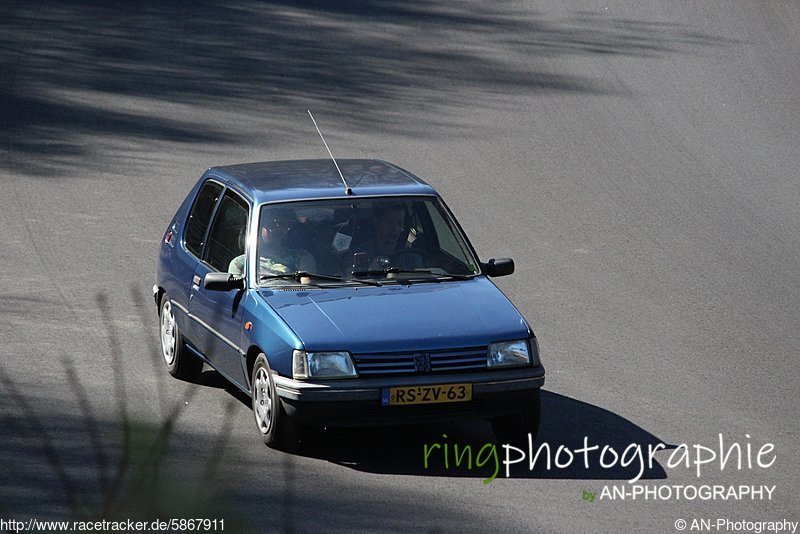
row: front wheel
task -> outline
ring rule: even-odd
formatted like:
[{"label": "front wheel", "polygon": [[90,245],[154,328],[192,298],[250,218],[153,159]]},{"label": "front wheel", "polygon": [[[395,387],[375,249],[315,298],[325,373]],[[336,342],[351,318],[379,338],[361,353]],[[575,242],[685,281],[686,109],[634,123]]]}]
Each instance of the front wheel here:
[{"label": "front wheel", "polygon": [[202,368],[202,361],[193,355],[186,349],[185,342],[176,322],[172,302],[168,296],[164,295],[161,302],[159,313],[161,352],[169,373],[173,376],[180,379],[190,379],[198,374]]},{"label": "front wheel", "polygon": [[264,354],[260,354],[254,363],[251,382],[252,388],[252,406],[256,425],[265,444],[272,448],[288,448],[296,442],[296,431],[295,427],[284,410],[277,393],[267,359]]},{"label": "front wheel", "polygon": [[536,438],[539,430],[541,409],[540,390],[536,389],[526,399],[519,412],[506,416],[496,418],[491,420],[492,427],[495,434],[501,443],[516,445],[526,444],[529,433],[532,441]]}]

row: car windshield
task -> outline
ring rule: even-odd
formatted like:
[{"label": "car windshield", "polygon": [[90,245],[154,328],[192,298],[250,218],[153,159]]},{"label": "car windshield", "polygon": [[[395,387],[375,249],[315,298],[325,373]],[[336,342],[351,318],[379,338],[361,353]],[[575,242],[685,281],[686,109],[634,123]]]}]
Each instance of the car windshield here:
[{"label": "car windshield", "polygon": [[[375,198],[318,200],[264,205],[261,209],[258,229],[257,264],[258,282],[264,285],[296,284],[301,279],[316,285],[336,284],[441,282],[450,279],[463,279],[479,274],[478,262],[448,212],[437,197],[381,197]],[[292,278],[291,273],[303,273]]]}]

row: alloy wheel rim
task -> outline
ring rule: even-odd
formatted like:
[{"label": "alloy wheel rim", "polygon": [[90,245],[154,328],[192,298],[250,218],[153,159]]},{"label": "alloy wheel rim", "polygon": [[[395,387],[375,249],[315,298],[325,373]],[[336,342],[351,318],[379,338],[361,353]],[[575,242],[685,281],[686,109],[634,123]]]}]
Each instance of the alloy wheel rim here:
[{"label": "alloy wheel rim", "polygon": [[254,411],[257,424],[260,431],[264,434],[268,433],[271,427],[272,415],[272,398],[269,381],[266,370],[262,367],[257,370],[254,385]]},{"label": "alloy wheel rim", "polygon": [[170,302],[166,302],[162,311],[161,320],[161,327],[160,329],[161,335],[162,355],[167,365],[172,365],[175,358],[175,345],[176,341],[175,330],[175,321]]}]

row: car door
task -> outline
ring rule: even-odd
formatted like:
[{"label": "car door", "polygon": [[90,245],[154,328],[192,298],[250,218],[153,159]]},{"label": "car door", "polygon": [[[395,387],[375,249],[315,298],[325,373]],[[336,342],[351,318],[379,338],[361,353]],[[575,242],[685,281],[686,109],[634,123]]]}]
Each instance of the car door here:
[{"label": "car door", "polygon": [[201,260],[195,268],[189,306],[190,313],[194,320],[197,332],[196,341],[197,347],[220,373],[230,380],[242,386],[246,385],[243,361],[244,356],[240,344],[245,290],[216,291],[203,288],[203,281],[207,272],[227,272],[233,260],[244,254],[244,235],[249,217],[249,205],[239,194],[227,188],[216,211],[203,248]]},{"label": "car door", "polygon": [[174,304],[176,321],[185,338],[191,345],[195,345],[196,333],[196,323],[190,319],[188,312],[191,295],[191,285],[202,251],[203,246],[215,207],[221,197],[224,186],[219,182],[207,179],[199,188],[185,220],[177,219],[171,226],[168,232],[169,238],[161,252],[165,252],[161,283]]}]

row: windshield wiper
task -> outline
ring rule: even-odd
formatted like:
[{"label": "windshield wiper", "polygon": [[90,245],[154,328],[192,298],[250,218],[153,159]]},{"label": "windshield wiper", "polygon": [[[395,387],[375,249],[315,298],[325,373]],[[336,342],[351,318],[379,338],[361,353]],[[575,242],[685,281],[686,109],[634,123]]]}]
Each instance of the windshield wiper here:
[{"label": "windshield wiper", "polygon": [[455,280],[468,280],[474,278],[476,275],[473,274],[469,275],[462,274],[444,273],[433,273],[440,277],[444,277]]},{"label": "windshield wiper", "polygon": [[437,277],[444,277],[456,280],[466,280],[475,275],[466,275],[446,273],[440,273],[424,269],[404,269],[397,267],[389,267],[385,269],[371,270],[359,270],[351,272],[353,276],[370,276],[394,274],[425,274]]},{"label": "windshield wiper", "polygon": [[381,284],[376,281],[356,279],[357,278],[344,278],[339,276],[311,273],[303,271],[298,271],[291,273],[276,274],[266,275],[261,275],[259,279],[260,282],[272,279],[291,279],[300,284],[304,277],[322,280],[326,280],[344,282],[355,282],[373,286],[380,286]]}]

